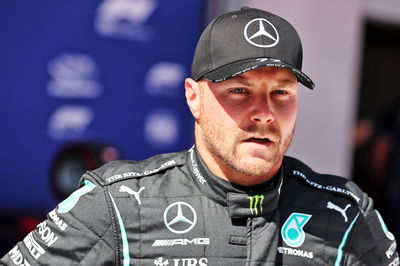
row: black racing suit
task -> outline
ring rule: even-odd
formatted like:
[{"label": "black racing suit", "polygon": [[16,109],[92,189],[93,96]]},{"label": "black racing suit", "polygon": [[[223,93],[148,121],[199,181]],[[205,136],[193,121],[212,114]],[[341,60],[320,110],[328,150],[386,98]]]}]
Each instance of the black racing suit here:
[{"label": "black racing suit", "polygon": [[281,170],[273,180],[264,184],[245,189],[234,185],[213,175],[204,164],[194,148],[184,152],[160,155],[141,162],[121,161],[112,162],[83,176],[80,188],[48,214],[48,219],[40,224],[8,253],[0,260],[7,265],[155,265],[159,266],[230,265],[400,265],[394,238],[384,224],[378,212],[373,209],[371,200],[353,182],[340,177],[318,174],[296,159],[285,157]]}]

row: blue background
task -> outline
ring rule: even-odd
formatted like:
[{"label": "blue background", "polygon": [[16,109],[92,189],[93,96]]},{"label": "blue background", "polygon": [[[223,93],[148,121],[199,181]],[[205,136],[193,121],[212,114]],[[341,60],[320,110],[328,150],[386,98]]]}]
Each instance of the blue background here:
[{"label": "blue background", "polygon": [[[1,128],[0,133],[0,186],[2,191],[0,195],[0,209],[49,211],[58,201],[49,183],[51,165],[57,152],[70,142],[100,143],[118,148],[124,159],[140,160],[157,153],[182,150],[190,147],[193,142],[193,121],[184,99],[184,76],[190,76],[190,67],[195,47],[202,25],[205,2],[200,0],[162,0],[147,1],[154,4],[152,11],[140,19],[141,12],[137,13],[136,21],[124,18],[124,8],[118,7],[118,0],[32,1],[0,1],[0,91],[2,95],[0,99]],[[78,123],[72,128],[61,130],[55,136],[50,129],[54,115],[65,107],[88,112],[89,118],[80,129]],[[171,64],[181,70],[178,83],[159,85],[148,90],[149,71],[159,62]],[[152,141],[152,137],[146,136],[146,120],[151,114],[166,115],[175,121],[176,127],[170,130],[170,138]],[[68,97],[51,94],[48,89],[49,84],[61,81],[75,89],[79,89],[79,85],[67,83],[75,80],[95,84],[98,93],[89,97],[76,96]],[[96,23],[104,23],[108,18],[99,11],[108,3],[108,12],[115,27],[112,33],[104,34],[95,27]],[[61,66],[62,71],[55,75],[48,69],[52,65]],[[131,0],[131,7],[146,6],[142,0]],[[78,70],[83,59],[85,68]],[[70,112],[66,119],[73,119]]]}]

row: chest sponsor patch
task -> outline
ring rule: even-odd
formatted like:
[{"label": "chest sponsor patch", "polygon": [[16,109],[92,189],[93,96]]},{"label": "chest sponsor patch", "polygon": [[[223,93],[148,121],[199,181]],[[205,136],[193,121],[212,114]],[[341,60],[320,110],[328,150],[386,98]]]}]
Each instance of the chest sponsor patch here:
[{"label": "chest sponsor patch", "polygon": [[166,247],[167,246],[173,246],[180,245],[178,246],[197,245],[209,245],[210,243],[210,239],[208,238],[195,238],[191,239],[165,239],[155,240],[152,246]]},{"label": "chest sponsor patch", "polygon": [[32,232],[25,237],[23,241],[26,247],[34,259],[37,260],[41,255],[45,254],[45,250],[37,243],[32,234]]},{"label": "chest sponsor patch", "polygon": [[63,220],[57,215],[56,210],[54,210],[49,213],[49,215],[50,219],[57,225],[60,230],[64,231],[68,226],[64,221],[65,220]]},{"label": "chest sponsor patch", "polygon": [[56,236],[54,232],[53,233],[49,226],[48,228],[46,221],[44,221],[37,226],[37,231],[41,238],[48,247],[50,247],[58,240],[58,236]]},{"label": "chest sponsor patch", "polygon": [[310,219],[311,219],[312,215],[301,213],[292,213],[285,222],[282,227],[281,232],[282,237],[285,243],[291,247],[298,247],[302,245],[305,239],[305,234],[303,230],[303,228]]},{"label": "chest sponsor patch", "polygon": [[208,264],[208,259],[206,258],[179,258],[169,259],[161,257],[159,257],[154,260],[154,265],[159,266],[165,266],[169,265],[178,266],[207,266]]},{"label": "chest sponsor patch", "polygon": [[11,259],[15,265],[20,266],[29,266],[31,265],[24,257],[22,253],[19,249],[18,246],[16,246],[8,253]]},{"label": "chest sponsor patch", "polygon": [[277,251],[282,254],[296,256],[312,259],[313,257],[313,252],[298,249],[283,247],[279,247],[278,246]]}]

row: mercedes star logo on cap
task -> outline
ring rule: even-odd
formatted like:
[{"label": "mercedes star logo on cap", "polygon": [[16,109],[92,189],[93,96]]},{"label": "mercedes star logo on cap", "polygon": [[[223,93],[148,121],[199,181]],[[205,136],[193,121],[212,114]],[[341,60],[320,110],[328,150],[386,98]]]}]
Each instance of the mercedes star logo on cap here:
[{"label": "mercedes star logo on cap", "polygon": [[197,219],[197,214],[192,206],[185,202],[175,202],[167,207],[164,213],[164,222],[167,228],[172,232],[178,234],[182,234],[188,232],[195,226]]},{"label": "mercedes star logo on cap", "polygon": [[252,20],[245,26],[244,31],[244,35],[247,41],[251,44],[258,47],[267,48],[272,47],[278,44],[279,40],[279,36],[278,32],[273,24],[267,20],[263,18],[257,18]]}]

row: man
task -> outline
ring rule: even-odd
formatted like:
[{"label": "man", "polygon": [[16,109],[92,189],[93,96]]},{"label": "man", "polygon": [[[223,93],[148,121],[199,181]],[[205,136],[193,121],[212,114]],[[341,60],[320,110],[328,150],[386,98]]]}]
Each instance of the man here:
[{"label": "man", "polygon": [[297,82],[311,89],[315,84],[301,71],[302,51],[300,40],[294,28],[282,18],[258,9],[244,8],[238,11],[224,14],[212,21],[200,37],[192,66],[192,77],[185,81],[187,103],[195,120],[195,145],[189,151],[159,155],[141,162],[115,161],[84,175],[79,189],[50,212],[47,219],[3,257],[2,262],[8,265],[263,265],[399,265],[394,237],[388,230],[378,212],[373,209],[371,200],[353,182],[340,177],[317,174],[298,160],[284,156],[293,136],[297,111]]}]

